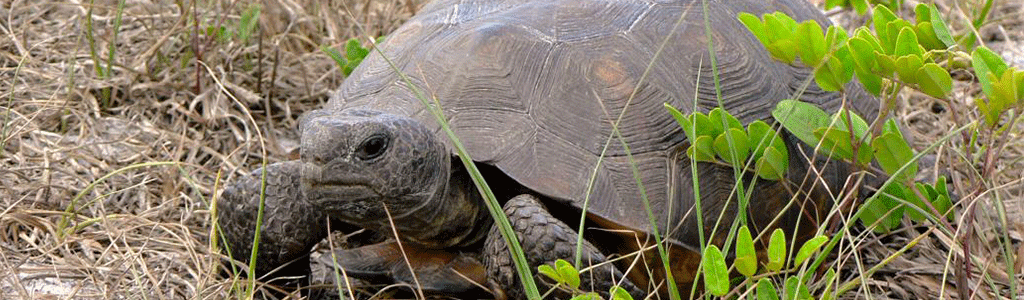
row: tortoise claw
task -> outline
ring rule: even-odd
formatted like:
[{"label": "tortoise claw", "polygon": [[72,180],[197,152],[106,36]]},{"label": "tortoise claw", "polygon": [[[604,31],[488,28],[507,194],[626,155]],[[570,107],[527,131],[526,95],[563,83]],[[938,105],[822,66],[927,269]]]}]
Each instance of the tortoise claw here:
[{"label": "tortoise claw", "polygon": [[344,275],[377,283],[402,283],[429,294],[458,295],[462,297],[495,297],[503,292],[493,290],[489,286],[486,269],[480,261],[466,254],[443,250],[425,248],[410,244],[399,245],[395,240],[351,249],[335,250],[332,256],[322,256],[321,261],[326,264],[336,266],[344,271]]}]

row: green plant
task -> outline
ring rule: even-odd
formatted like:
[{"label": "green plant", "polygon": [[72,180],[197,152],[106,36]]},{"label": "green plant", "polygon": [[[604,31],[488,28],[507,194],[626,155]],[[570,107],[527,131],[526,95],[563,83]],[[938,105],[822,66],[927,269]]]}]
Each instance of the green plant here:
[{"label": "green plant", "polygon": [[862,15],[866,13],[870,5],[883,5],[891,9],[899,7],[903,1],[901,0],[890,0],[886,1],[880,0],[825,0],[825,9],[829,9],[837,7],[852,8],[859,14]]},{"label": "green plant", "polygon": [[[561,259],[555,260],[554,267],[551,265],[542,265],[538,266],[538,273],[557,282],[555,288],[560,288],[568,290],[574,295],[572,300],[578,300],[593,299],[591,300],[604,299],[600,295],[594,292],[587,292],[580,289],[580,272],[569,262]],[[615,300],[633,300],[632,296],[624,289],[618,286],[613,286],[609,291],[610,299]]]},{"label": "green plant", "polygon": [[[687,151],[688,156],[695,161],[712,162],[722,163],[743,169],[749,156],[755,163],[754,172],[763,179],[772,180],[780,180],[788,168],[788,150],[776,131],[766,123],[759,120],[748,124],[745,130],[738,120],[733,116],[720,108],[716,108],[710,111],[708,115],[698,112],[683,116],[680,111],[666,104],[666,107],[684,130],[689,140],[693,141]],[[720,122],[712,121],[725,118],[728,129]],[[732,139],[733,145],[729,146],[729,139]],[[733,153],[738,154],[734,159]]]},{"label": "green plant", "polygon": [[[901,88],[910,87],[937,98],[945,99],[953,89],[949,70],[961,65],[967,54],[953,49],[957,45],[934,5],[917,5],[915,23],[900,19],[885,6],[877,5],[873,12],[874,33],[866,27],[856,28],[851,38],[839,27],[830,26],[825,33],[813,20],[798,24],[786,15],[778,13],[764,15],[762,19],[749,14],[740,14],[739,18],[766,47],[774,58],[787,63],[795,63],[798,57],[803,65],[815,68],[814,79],[825,90],[842,91],[854,74],[868,91],[890,103]],[[919,212],[929,212],[933,220],[938,216],[950,216],[951,201],[944,184],[912,183],[918,169],[915,156],[893,121],[874,120],[870,125],[855,114],[841,111],[831,117],[813,105],[787,100],[780,103],[772,114],[782,125],[805,143],[832,157],[851,161],[868,170],[872,170],[872,160],[897,184],[884,186],[877,195],[881,200],[868,200],[860,217],[867,224],[877,223],[876,230],[887,231],[896,227],[903,216],[903,204],[915,207],[912,219],[919,220],[925,216]],[[1019,106],[1024,94],[1024,73],[1007,68],[999,57],[986,48],[980,46],[969,56],[983,86],[987,100],[977,100],[978,107],[988,124],[994,127],[1002,115]]]},{"label": "green plant", "polygon": [[[846,85],[855,75],[866,90],[882,99],[884,105],[879,117],[869,123],[845,110],[830,116],[813,106],[790,100],[781,103],[772,114],[783,127],[823,154],[848,161],[869,172],[888,175],[889,180],[852,216],[877,231],[886,232],[899,226],[904,217],[914,221],[930,220],[947,235],[957,235],[951,222],[953,204],[944,177],[939,176],[935,183],[913,182],[920,153],[914,154],[893,121],[885,119],[901,89],[911,88],[944,102],[951,102],[952,82],[950,72],[959,71],[974,74],[982,88],[982,94],[974,99],[977,110],[965,114],[979,116],[978,121],[963,120],[964,112],[953,111],[951,117],[958,127],[940,140],[944,143],[959,134],[961,139],[957,150],[966,164],[973,167],[968,176],[974,178],[962,195],[972,199],[984,194],[990,178],[996,171],[997,159],[1004,150],[1009,133],[1019,121],[1024,101],[1024,72],[1008,67],[1002,58],[984,46],[975,47],[977,28],[984,24],[993,2],[987,0],[979,10],[972,11],[967,33],[953,34],[934,5],[918,4],[913,22],[899,18],[885,5],[876,5],[871,13],[873,30],[866,26],[854,29],[852,36],[834,26],[824,31],[814,22],[797,23],[782,13],[767,14],[760,18],[745,13],[738,17],[778,61],[814,68],[814,80],[821,88],[831,91],[844,91]],[[958,277],[958,288],[967,295],[966,277],[970,275],[971,257],[968,243],[974,231],[968,230],[959,239],[965,249],[960,259],[967,271]],[[968,205],[957,223],[970,228],[976,206]],[[1003,251],[1007,258],[1013,256],[1007,234],[1002,232]],[[997,195],[996,209],[1005,225],[1005,212]],[[863,5],[864,1],[829,1],[829,5],[844,4]],[[1009,280],[1010,298],[1016,298],[1016,282]],[[854,281],[838,286],[837,291],[848,290]],[[1006,261],[1007,273],[1013,273],[1012,262]],[[834,238],[825,248],[832,248],[838,239]],[[932,144],[925,152],[934,150],[938,144]],[[875,271],[874,267],[865,271],[866,276]]]},{"label": "green plant", "polygon": [[[108,79],[112,77],[116,48],[117,37],[121,26],[124,10],[125,0],[118,1],[112,31],[112,36],[108,45],[107,59],[105,65],[101,60],[97,49],[93,29],[93,11],[94,3],[90,3],[86,18],[86,34],[90,55],[94,63],[94,70],[97,76],[103,79]],[[110,87],[102,89],[102,94],[100,98],[100,106],[105,108],[111,106],[112,88]]]},{"label": "green plant", "polygon": [[[346,42],[344,55],[334,48],[325,46],[321,46],[321,50],[333,59],[345,76],[349,76],[351,73],[362,61],[369,53],[370,49],[362,47],[358,39],[352,38]],[[374,43],[379,43],[383,41],[383,38],[377,38]]]},{"label": "green plant", "polygon": [[[777,228],[771,233],[768,248],[761,252],[767,253],[767,261],[763,264],[764,274],[776,273],[782,271],[784,267],[789,266],[795,271],[803,268],[808,260],[828,241],[828,237],[820,235],[805,241],[796,253],[790,253],[786,251],[786,241],[785,232]],[[739,227],[735,247],[735,257],[733,261],[733,268],[744,276],[742,284],[746,283],[750,287],[757,284],[757,295],[759,299],[778,299],[777,290],[772,282],[763,276],[756,276],[758,265],[757,250],[751,238],[751,234],[747,226]],[[702,264],[705,290],[713,295],[721,297],[727,295],[735,278],[731,278],[726,260],[718,246],[710,245],[705,248],[702,258]],[[786,275],[783,299],[810,299],[810,293],[807,284],[811,273],[807,273],[808,276]]]}]

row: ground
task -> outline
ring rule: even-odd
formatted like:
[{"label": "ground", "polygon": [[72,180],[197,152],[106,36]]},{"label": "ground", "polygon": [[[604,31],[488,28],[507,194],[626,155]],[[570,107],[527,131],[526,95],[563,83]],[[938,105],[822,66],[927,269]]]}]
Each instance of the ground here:
[{"label": "ground", "polygon": [[[0,116],[3,126],[0,135],[0,294],[13,299],[221,299],[230,297],[237,282],[217,276],[221,264],[211,237],[211,203],[223,185],[265,162],[269,163],[296,158],[296,120],[301,113],[320,106],[345,77],[322,47],[340,48],[352,36],[368,44],[369,38],[387,34],[415,12],[422,0],[359,1],[263,0],[257,20],[246,16],[255,7],[243,1],[171,2],[125,1],[121,10],[118,1],[70,2],[13,0],[0,4]],[[966,253],[958,239],[966,238],[974,265],[968,285],[983,299],[1008,297],[1006,282],[1022,281],[1024,258],[1024,144],[1021,126],[1011,129],[1000,139],[1006,146],[991,178],[984,178],[984,190],[971,190],[979,179],[959,156],[960,136],[940,141],[957,123],[977,117],[972,111],[979,87],[968,74],[956,74],[955,97],[946,102],[908,91],[899,103],[895,117],[913,136],[917,150],[940,142],[937,173],[952,174],[954,189],[967,199],[958,204],[958,213],[975,206],[974,223],[958,216],[956,226],[971,234],[944,235],[932,225],[909,226],[891,234],[864,233],[858,252],[839,254],[856,276],[858,267],[871,267],[889,261],[845,297],[919,298],[962,297],[951,274],[961,266],[947,262],[951,252],[957,257]],[[1017,67],[1024,68],[1024,4],[1011,0],[997,1],[990,21],[980,31],[983,41]],[[937,0],[951,20],[959,20],[978,4]],[[847,12],[833,11],[833,19],[852,26],[864,20]],[[892,255],[919,236],[919,243],[901,255]],[[1005,260],[1006,239],[1017,258]],[[248,20],[255,20],[255,27],[246,26]]]}]

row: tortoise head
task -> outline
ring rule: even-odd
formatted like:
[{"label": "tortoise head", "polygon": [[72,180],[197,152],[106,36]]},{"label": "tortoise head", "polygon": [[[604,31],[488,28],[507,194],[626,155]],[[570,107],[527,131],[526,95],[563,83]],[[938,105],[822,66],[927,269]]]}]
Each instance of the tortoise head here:
[{"label": "tortoise head", "polygon": [[424,125],[407,117],[366,110],[321,109],[309,113],[300,119],[301,141],[301,182],[308,201],[326,213],[347,222],[380,232],[390,232],[391,228],[385,206],[393,219],[400,235],[411,240],[427,239],[422,228],[443,225],[434,223],[447,220],[431,218],[440,210],[437,205],[447,194],[451,165],[451,155],[442,142]]}]

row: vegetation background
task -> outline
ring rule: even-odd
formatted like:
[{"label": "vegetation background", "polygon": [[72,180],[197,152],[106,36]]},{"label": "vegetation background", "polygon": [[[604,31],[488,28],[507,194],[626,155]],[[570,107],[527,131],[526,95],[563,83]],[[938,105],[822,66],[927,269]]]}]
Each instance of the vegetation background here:
[{"label": "vegetation background", "polygon": [[[10,0],[0,3],[0,195],[0,295],[7,299],[229,299],[234,281],[217,276],[220,262],[210,240],[211,228],[210,203],[222,184],[258,167],[264,157],[269,163],[296,158],[297,136],[294,125],[302,112],[319,107],[344,78],[342,70],[322,47],[343,50],[345,41],[355,36],[368,45],[368,38],[385,35],[414,13],[423,0],[265,0],[257,2],[216,0],[199,3],[180,1],[44,1]],[[969,253],[977,263],[968,285],[976,299],[1007,297],[1005,282],[1024,280],[1024,126],[1019,124],[1009,134],[992,190],[957,206],[978,206]],[[843,297],[918,298],[961,297],[952,274],[957,267],[947,262],[951,255],[964,255],[955,236],[946,236],[921,223],[886,234],[862,233],[862,242],[846,271],[853,275],[867,267],[882,266],[859,287]],[[980,88],[970,74],[954,74],[956,97],[944,102],[908,90],[899,102],[896,116],[921,150],[955,127],[948,119],[953,112],[976,120],[972,107]],[[997,0],[987,23],[980,30],[981,40],[1015,67],[1024,68],[1024,2],[1017,0]],[[964,14],[985,1],[963,0],[934,0],[954,30],[964,30]],[[956,181],[972,169],[953,156],[956,140],[941,148],[936,172],[949,172]],[[869,19],[847,11],[832,10],[829,15],[843,26],[860,26]],[[1006,231],[1017,254],[1012,269],[1005,266],[1000,237]],[[998,195],[1008,213],[1008,227],[1000,225],[991,206]],[[928,235],[907,252],[893,255],[900,247],[923,234]],[[918,1],[905,0],[903,14],[910,14]]]}]

